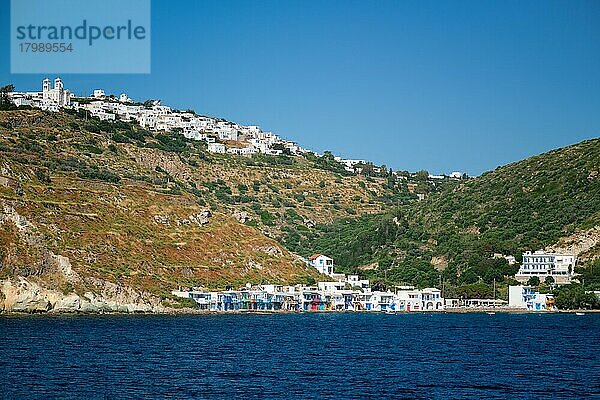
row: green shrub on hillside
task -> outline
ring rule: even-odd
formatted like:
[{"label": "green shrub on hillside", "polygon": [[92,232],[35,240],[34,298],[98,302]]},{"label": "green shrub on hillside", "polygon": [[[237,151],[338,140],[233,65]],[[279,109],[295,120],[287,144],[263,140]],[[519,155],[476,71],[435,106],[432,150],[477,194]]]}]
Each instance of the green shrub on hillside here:
[{"label": "green shrub on hillside", "polygon": [[120,176],[108,170],[92,167],[86,167],[78,171],[78,177],[85,179],[94,179],[113,183],[117,183],[121,180]]}]

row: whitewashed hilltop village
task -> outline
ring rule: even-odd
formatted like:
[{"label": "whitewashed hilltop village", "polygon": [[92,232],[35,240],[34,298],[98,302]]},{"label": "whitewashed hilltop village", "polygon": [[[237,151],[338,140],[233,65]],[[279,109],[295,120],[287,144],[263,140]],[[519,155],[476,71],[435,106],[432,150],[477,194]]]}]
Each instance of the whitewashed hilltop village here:
[{"label": "whitewashed hilltop village", "polygon": [[[260,153],[269,155],[292,154],[299,154],[307,151],[294,142],[282,139],[272,132],[264,132],[257,126],[252,125],[246,126],[218,118],[197,115],[194,111],[179,111],[161,104],[159,100],[136,103],[124,93],[118,96],[108,95],[101,89],[95,89],[90,96],[78,97],[65,88],[61,78],[55,78],[53,88],[49,79],[43,79],[41,92],[12,92],[8,94],[16,107],[29,106],[51,111],[58,111],[62,108],[88,111],[90,115],[106,121],[134,121],[147,130],[180,133],[187,138],[207,142],[208,151],[215,153],[227,153],[241,155],[249,155]],[[367,162],[363,160],[348,160],[337,157],[336,159],[350,172],[355,172],[355,166]]]},{"label": "whitewashed hilltop village", "polygon": [[[262,131],[259,126],[251,125],[246,126],[218,118],[199,115],[192,111],[181,111],[162,104],[159,100],[149,100],[142,103],[133,101],[127,94],[107,95],[103,89],[96,89],[88,96],[77,96],[65,88],[61,79],[56,77],[52,87],[50,79],[43,79],[41,92],[12,92],[8,93],[12,101],[17,107],[28,106],[56,112],[63,108],[88,111],[90,115],[106,121],[134,121],[144,128],[153,131],[161,131],[181,134],[187,138],[206,142],[208,151],[214,153],[226,153],[245,156],[256,154],[277,155],[285,154],[296,155],[307,152],[317,154],[301,147],[295,142],[283,139],[275,133]],[[363,165],[367,164],[367,160],[335,158],[350,173],[360,173]],[[461,179],[465,177],[464,173],[456,171],[448,175],[430,175],[429,179]],[[379,167],[374,167],[374,172],[379,172]],[[398,177],[404,179],[403,175]]]},{"label": "whitewashed hilltop village", "polygon": [[[124,93],[117,97],[113,95],[106,95],[103,89],[97,89],[88,97],[77,97],[65,88],[61,78],[55,78],[53,88],[49,79],[42,81],[42,92],[12,92],[10,95],[15,106],[29,106],[57,112],[60,108],[68,108],[76,110],[85,110],[101,120],[135,121],[148,130],[179,133],[190,139],[207,141],[208,150],[215,153],[229,153],[243,155],[250,155],[258,153],[277,155],[287,152],[295,154],[306,151],[293,142],[282,139],[271,132],[264,132],[257,126],[246,126],[216,118],[197,115],[191,111],[179,111],[160,104],[160,100],[136,103]],[[246,147],[240,147],[237,143],[245,143]],[[237,142],[228,146],[226,142]]]}]

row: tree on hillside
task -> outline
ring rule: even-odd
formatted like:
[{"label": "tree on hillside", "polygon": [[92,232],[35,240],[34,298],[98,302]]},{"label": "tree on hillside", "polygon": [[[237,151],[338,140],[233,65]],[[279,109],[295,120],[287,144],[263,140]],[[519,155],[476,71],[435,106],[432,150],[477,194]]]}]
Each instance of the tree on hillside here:
[{"label": "tree on hillside", "polygon": [[361,170],[361,174],[365,176],[373,176],[374,174],[374,166],[372,163],[369,162],[365,163],[360,163],[355,166]]},{"label": "tree on hillside", "polygon": [[372,288],[375,291],[385,291],[387,288],[386,284],[383,280],[379,280],[374,282],[373,281]]},{"label": "tree on hillside", "polygon": [[577,268],[577,272],[581,275],[579,280],[586,285],[585,286],[591,290],[600,290],[600,258],[597,259],[587,267],[581,266]]},{"label": "tree on hillside", "polygon": [[528,283],[529,286],[539,286],[540,284],[540,280],[538,276],[533,276],[529,278]]},{"label": "tree on hillside", "polygon": [[12,108],[14,106],[9,95],[9,93],[13,92],[15,86],[11,84],[1,87],[0,88],[0,109],[4,109],[4,110]]},{"label": "tree on hillside", "polygon": [[379,176],[383,178],[386,178],[388,174],[388,170],[386,165],[384,163],[380,168]]},{"label": "tree on hillside", "polygon": [[414,176],[416,180],[421,181],[427,181],[429,177],[429,172],[425,170],[421,170],[421,171],[416,172]]},{"label": "tree on hillside", "polygon": [[324,151],[323,156],[322,154],[322,159],[326,161],[335,161],[335,157],[331,151]]}]

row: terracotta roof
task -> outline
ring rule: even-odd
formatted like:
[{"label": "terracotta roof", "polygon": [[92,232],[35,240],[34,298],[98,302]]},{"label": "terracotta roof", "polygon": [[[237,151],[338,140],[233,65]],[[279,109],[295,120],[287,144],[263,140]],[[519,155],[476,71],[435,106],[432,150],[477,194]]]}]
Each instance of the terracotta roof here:
[{"label": "terracotta roof", "polygon": [[309,259],[311,261],[319,257],[320,256],[322,255],[320,254],[314,254],[310,256]]}]

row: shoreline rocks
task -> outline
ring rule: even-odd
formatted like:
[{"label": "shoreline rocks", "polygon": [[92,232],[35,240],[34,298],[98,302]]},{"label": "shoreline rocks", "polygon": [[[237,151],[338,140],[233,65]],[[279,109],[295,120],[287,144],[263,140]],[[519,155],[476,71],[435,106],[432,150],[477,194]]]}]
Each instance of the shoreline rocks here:
[{"label": "shoreline rocks", "polygon": [[[0,313],[110,313],[114,312],[121,313],[137,313],[160,312],[164,310],[158,300],[152,302],[142,299],[142,295],[133,296],[125,290],[112,292],[112,296],[100,295],[89,291],[81,295],[74,293],[65,294],[59,291],[45,288],[20,276],[17,280],[8,279],[0,282]],[[115,289],[110,283],[106,282],[110,289]]]}]

